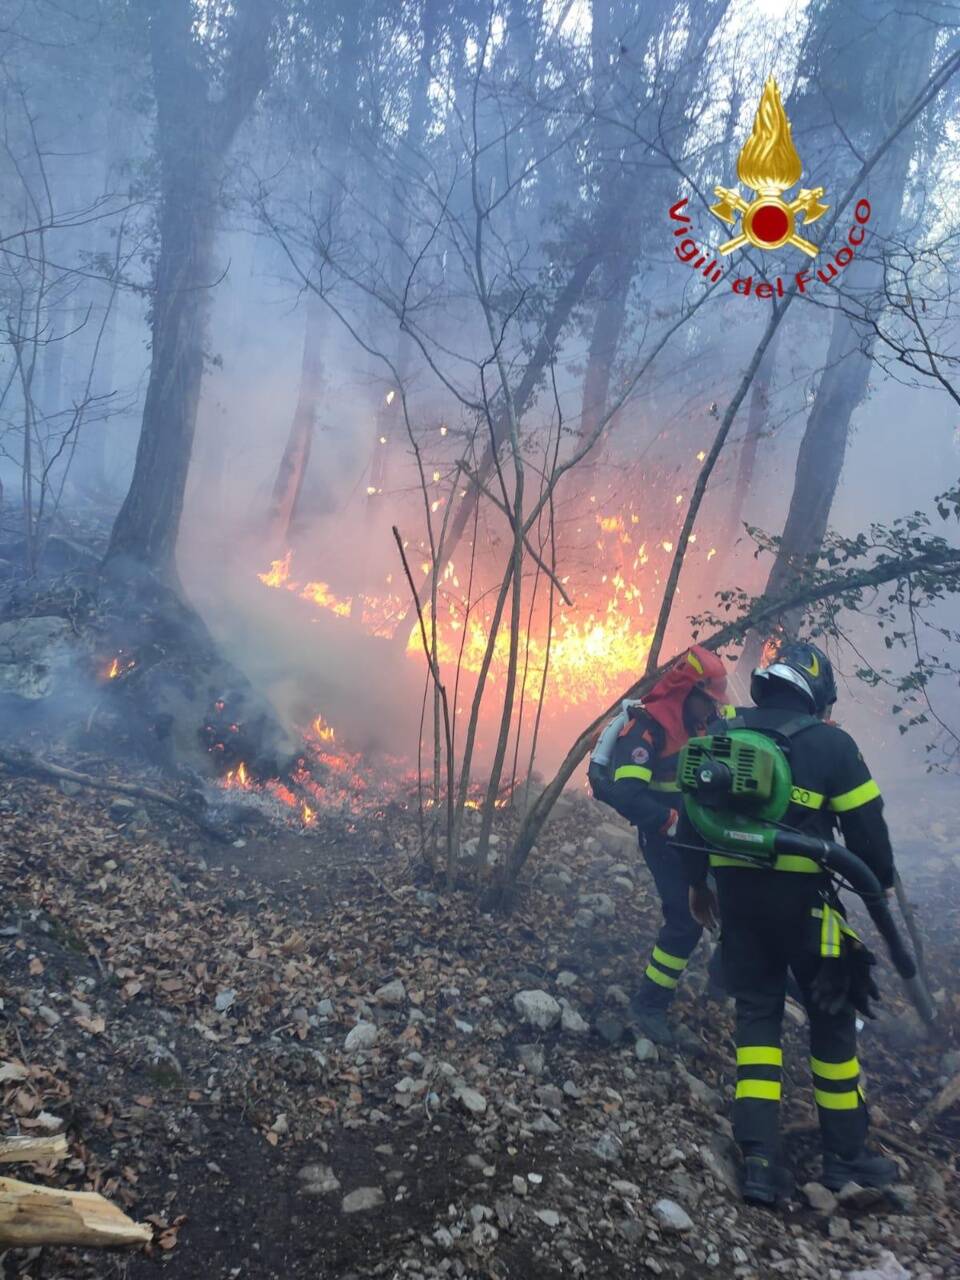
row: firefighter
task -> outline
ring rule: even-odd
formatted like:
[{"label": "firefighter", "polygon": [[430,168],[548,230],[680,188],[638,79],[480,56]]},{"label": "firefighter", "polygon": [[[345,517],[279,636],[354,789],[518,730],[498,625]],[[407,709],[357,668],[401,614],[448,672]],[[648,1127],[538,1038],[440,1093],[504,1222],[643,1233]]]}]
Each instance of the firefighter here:
[{"label": "firefighter", "polygon": [[695,645],[672,666],[639,705],[633,707],[613,751],[610,804],[638,828],[640,846],[660,898],[663,921],[638,990],[631,1000],[631,1022],[637,1031],[659,1045],[698,1053],[703,1048],[695,1035],[680,1024],[671,1024],[666,1015],[679,981],[702,934],[702,928],[690,913],[687,882],[680,857],[668,842],[677,829],[679,796],[675,779],[678,753],[689,737],[697,733],[722,710],[719,701],[725,694],[725,675],[722,662],[713,652]]},{"label": "firefighter", "polygon": [[[803,857],[779,856],[773,868],[758,869],[732,857],[690,848],[701,842],[685,816],[677,836],[690,886],[690,911],[701,926],[720,922],[723,975],[728,992],[735,998],[737,1080],[734,1107],[734,1133],[742,1154],[744,1199],[770,1205],[792,1189],[792,1181],[780,1162],[779,1133],[782,1063],[781,1028],[788,971],[795,976],[809,1019],[811,1065],[823,1150],[822,1184],[836,1191],[850,1181],[875,1188],[891,1184],[898,1174],[896,1163],[866,1150],[868,1115],[857,1056],[855,1008],[870,1009],[866,996],[877,994],[868,970],[874,959],[847,925],[829,879],[816,862]],[[784,645],[770,666],[754,671],[750,689],[755,708],[738,709],[724,724],[767,732],[787,753],[793,784],[784,824],[802,833],[830,839],[838,821],[847,847],[869,866],[886,892],[894,882],[894,863],[880,792],[852,737],[825,719],[838,696],[832,668],[825,654],[814,644],[798,642]],[[708,870],[715,876],[716,895],[707,884]]]}]

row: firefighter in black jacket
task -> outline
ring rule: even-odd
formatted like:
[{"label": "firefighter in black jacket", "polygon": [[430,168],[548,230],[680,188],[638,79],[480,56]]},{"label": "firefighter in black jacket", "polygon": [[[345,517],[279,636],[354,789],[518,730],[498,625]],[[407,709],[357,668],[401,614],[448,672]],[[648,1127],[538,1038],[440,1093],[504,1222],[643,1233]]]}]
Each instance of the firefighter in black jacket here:
[{"label": "firefighter in black jacket", "polygon": [[657,1044],[697,1052],[703,1048],[695,1035],[681,1025],[668,1023],[666,1014],[683,971],[702,934],[702,927],[691,915],[688,900],[688,886],[680,856],[669,842],[677,827],[679,799],[676,775],[678,753],[692,734],[699,732],[720,710],[719,699],[725,695],[725,674],[722,662],[714,653],[695,645],[677,661],[638,706],[634,707],[613,751],[611,805],[638,828],[641,848],[661,901],[663,922],[639,988],[630,1003],[634,1028]]},{"label": "firefighter in black jacket", "polygon": [[[734,1133],[744,1157],[744,1197],[771,1205],[792,1184],[779,1162],[779,1113],[782,1068],[781,1027],[788,970],[796,977],[809,1018],[811,1066],[823,1148],[823,1184],[836,1191],[850,1181],[875,1188],[890,1184],[898,1175],[895,1163],[865,1150],[868,1118],[857,1058],[855,1006],[849,998],[836,999],[836,976],[873,987],[866,967],[873,959],[846,924],[828,878],[814,860],[780,855],[773,869],[756,869],[731,856],[690,849],[701,842],[685,816],[678,826],[693,915],[704,926],[715,921],[718,908],[725,986],[736,1001],[737,1082],[734,1109]],[[851,736],[824,720],[838,695],[830,662],[815,644],[787,643],[770,666],[754,672],[750,692],[757,707],[737,710],[731,724],[770,733],[787,751],[794,785],[784,824],[802,833],[830,838],[838,821],[847,847],[870,867],[886,891],[894,882],[893,857],[879,790]],[[708,869],[716,879],[716,897],[707,884]],[[833,991],[824,990],[825,974],[832,975]]]}]

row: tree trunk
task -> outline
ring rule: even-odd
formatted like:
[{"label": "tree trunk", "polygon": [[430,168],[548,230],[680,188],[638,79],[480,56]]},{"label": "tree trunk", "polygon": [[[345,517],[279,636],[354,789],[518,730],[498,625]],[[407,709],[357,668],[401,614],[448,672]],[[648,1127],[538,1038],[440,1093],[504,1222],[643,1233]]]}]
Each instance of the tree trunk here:
[{"label": "tree trunk", "polygon": [[[271,537],[277,547],[288,542],[301,497],[312,448],[313,437],[324,381],[327,309],[319,296],[310,290],[307,302],[300,384],[295,412],[274,485],[269,514]],[[354,131],[357,94],[360,4],[344,6],[336,80],[332,93],[329,169],[325,182],[329,224],[334,228],[337,221],[336,205],[339,200],[350,154],[350,140]],[[341,104],[349,104],[344,112]]]},{"label": "tree trunk", "polygon": [[281,460],[273,490],[269,515],[271,540],[277,547],[288,541],[292,522],[298,505],[310,457],[317,409],[323,384],[324,364],[325,307],[321,299],[312,291],[308,294],[299,393],[290,432]]},{"label": "tree trunk", "polygon": [[194,35],[195,10],[190,0],[151,0],[148,7],[151,59],[157,107],[157,146],[160,162],[159,250],[153,300],[151,367],[133,476],[113,530],[106,561],[133,560],[164,578],[176,581],[175,555],[203,373],[209,292],[216,280],[213,255],[218,188],[227,154],[237,130],[268,77],[267,48],[274,7],[272,0],[251,0],[233,5],[221,75],[215,75]]},{"label": "tree trunk", "polygon": [[[851,418],[864,396],[869,380],[874,339],[869,327],[860,327],[847,313],[849,306],[835,311],[825,365],[798,453],[794,486],[778,552],[765,589],[767,596],[780,596],[815,563],[819,555],[843,467]],[[898,39],[891,40],[889,72],[895,100],[888,109],[896,119],[903,103],[911,101],[927,80],[936,37],[935,24],[900,16]],[[899,224],[916,132],[915,126],[901,132],[873,177],[869,192],[871,211],[869,226],[875,237],[895,237]],[[882,243],[870,236],[845,271],[838,285],[854,304],[869,312],[877,306],[874,296],[883,282]],[[766,637],[754,631],[748,636],[740,659],[740,670],[749,670],[758,663]],[[872,130],[871,146],[876,144],[889,126],[881,109]],[[776,625],[791,635],[800,622],[797,613],[786,613]]]}]

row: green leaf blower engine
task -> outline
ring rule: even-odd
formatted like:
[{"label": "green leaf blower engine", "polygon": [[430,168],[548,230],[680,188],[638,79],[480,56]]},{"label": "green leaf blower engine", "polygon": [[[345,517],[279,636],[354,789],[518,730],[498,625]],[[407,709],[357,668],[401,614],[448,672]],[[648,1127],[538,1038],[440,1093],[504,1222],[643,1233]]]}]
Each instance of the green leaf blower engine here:
[{"label": "green leaf blower engine", "polygon": [[784,750],[768,735],[745,728],[690,739],[680,753],[677,776],[687,817],[709,849],[760,868],[772,868],[780,854],[810,858],[861,896],[915,1007],[927,1023],[933,1023],[936,1013],[913,958],[899,932],[880,885],[870,867],[843,846],[820,837],[805,835],[781,825],[792,798],[792,773]]}]

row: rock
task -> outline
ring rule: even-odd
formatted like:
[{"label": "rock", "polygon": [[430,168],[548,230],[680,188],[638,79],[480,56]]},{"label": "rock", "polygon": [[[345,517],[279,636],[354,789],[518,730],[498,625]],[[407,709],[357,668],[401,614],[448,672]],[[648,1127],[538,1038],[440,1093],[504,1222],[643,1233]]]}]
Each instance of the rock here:
[{"label": "rock", "polygon": [[318,1002],[317,1009],[317,1014],[320,1019],[329,1019],[333,1017],[335,1012],[335,1007],[333,1001],[328,998],[324,998]]},{"label": "rock", "polygon": [[573,918],[574,927],[583,931],[589,931],[594,927],[595,919],[593,912],[585,909],[578,909]]},{"label": "rock", "polygon": [[47,1005],[38,1005],[37,1012],[42,1020],[52,1027],[58,1025],[61,1021],[61,1015]]},{"label": "rock", "polygon": [[514,1193],[520,1196],[526,1196],[528,1189],[525,1179],[517,1175],[513,1175],[511,1184]]},{"label": "rock", "polygon": [[309,1196],[319,1196],[338,1191],[341,1185],[331,1167],[319,1164],[313,1164],[302,1167],[298,1174],[298,1178],[302,1184],[300,1190],[302,1195]]},{"label": "rock", "polygon": [[58,785],[60,792],[69,797],[78,795],[82,790],[81,785],[68,779],[60,779]]},{"label": "rock", "polygon": [[888,1250],[882,1250],[876,1266],[851,1271],[847,1273],[845,1280],[910,1280],[910,1274],[899,1262],[895,1255]]},{"label": "rock", "polygon": [[137,806],[133,800],[124,797],[120,797],[113,800],[110,805],[109,812],[112,819],[117,822],[129,821],[136,812]]},{"label": "rock", "polygon": [[525,1023],[546,1031],[556,1025],[561,1017],[561,1007],[555,999],[543,990],[527,990],[519,993],[514,997],[514,1008]]},{"label": "rock", "polygon": [[624,877],[615,877],[613,881],[613,885],[625,893],[631,893],[635,887],[631,879]]},{"label": "rock", "polygon": [[68,620],[53,616],[41,616],[0,623],[0,694],[9,694],[27,701],[40,701],[53,695],[74,678],[86,659],[86,651]]},{"label": "rock", "polygon": [[740,1182],[736,1160],[736,1148],[731,1138],[714,1134],[709,1143],[701,1146],[700,1153],[704,1166],[730,1194],[740,1200]]},{"label": "rock", "polygon": [[565,896],[569,887],[569,881],[558,874],[549,873],[541,876],[538,882],[539,888],[546,894],[553,896],[561,897]]},{"label": "rock", "polygon": [[374,1024],[362,1021],[356,1024],[345,1038],[344,1047],[346,1052],[351,1053],[360,1052],[372,1048],[376,1043],[378,1036],[378,1029]]},{"label": "rock", "polygon": [[686,1083],[693,1099],[713,1111],[719,1111],[723,1106],[723,1099],[719,1093],[701,1080],[680,1067],[679,1072]]},{"label": "rock", "polygon": [[529,1127],[532,1132],[545,1135],[555,1135],[561,1132],[561,1127],[547,1115],[541,1112],[535,1119]]},{"label": "rock", "polygon": [[560,1110],[563,1105],[563,1093],[556,1085],[545,1085],[536,1088],[536,1095],[539,1102],[545,1107],[555,1110]]},{"label": "rock", "polygon": [[684,1232],[692,1229],[694,1224],[684,1209],[674,1201],[667,1199],[660,1199],[652,1207],[652,1213],[659,1225],[665,1230],[675,1232]]},{"label": "rock", "polygon": [[499,1231],[492,1223],[484,1222],[475,1226],[471,1234],[471,1240],[476,1249],[486,1249],[492,1247],[499,1240]]},{"label": "rock", "polygon": [[441,1249],[448,1250],[452,1248],[454,1243],[453,1237],[449,1230],[445,1227],[441,1226],[433,1232],[433,1239]]},{"label": "rock", "polygon": [[475,1204],[470,1208],[469,1215],[474,1225],[476,1225],[493,1217],[493,1211],[485,1205],[479,1204]]},{"label": "rock", "polygon": [[592,1153],[604,1162],[610,1163],[620,1161],[622,1154],[622,1144],[616,1136],[608,1132],[600,1135],[592,1146]]},{"label": "rock", "polygon": [[44,1132],[49,1133],[54,1133],[60,1130],[64,1126],[64,1121],[61,1117],[57,1116],[52,1113],[42,1109],[35,1118],[35,1123],[38,1128]]},{"label": "rock", "polygon": [[885,1199],[885,1191],[877,1188],[862,1187],[854,1182],[849,1182],[841,1189],[837,1196],[839,1203],[846,1209],[856,1212],[871,1209]]},{"label": "rock", "polygon": [[556,981],[556,985],[562,989],[567,989],[571,988],[577,984],[579,980],[578,975],[568,970],[564,970],[557,974]]},{"label": "rock", "polygon": [[596,918],[605,919],[612,919],[616,914],[616,906],[612,897],[604,893],[583,894],[578,900],[578,906],[582,909],[592,912]]},{"label": "rock", "polygon": [[571,1034],[582,1035],[589,1034],[590,1025],[572,1006],[568,1005],[562,1009],[561,1026],[563,1030]]},{"label": "rock", "polygon": [[545,1069],[545,1054],[541,1045],[526,1043],[518,1046],[517,1053],[518,1060],[528,1073],[535,1076],[542,1075]]},{"label": "rock", "polygon": [[655,1062],[659,1060],[659,1053],[656,1045],[647,1038],[641,1037],[636,1040],[634,1050],[636,1058],[641,1062]]},{"label": "rock", "polygon": [[215,998],[214,1003],[216,1011],[222,1013],[227,1011],[235,1002],[237,994],[236,989],[225,989],[218,992]]},{"label": "rock", "polygon": [[612,1045],[619,1044],[625,1031],[625,1025],[622,1020],[609,1011],[604,1011],[598,1017],[595,1024],[597,1032],[605,1042]]},{"label": "rock", "polygon": [[424,890],[418,890],[415,896],[415,901],[417,905],[429,908],[434,910],[439,904],[439,895],[430,891]]},{"label": "rock", "polygon": [[349,1214],[357,1212],[368,1211],[382,1206],[385,1202],[385,1198],[381,1189],[377,1187],[360,1187],[349,1193],[344,1198],[342,1204],[342,1211]]},{"label": "rock", "polygon": [[395,979],[380,987],[374,994],[374,998],[379,1004],[391,1007],[397,1007],[403,1004],[406,998],[406,989],[401,979]]},{"label": "rock", "polygon": [[829,1215],[835,1211],[838,1203],[835,1195],[828,1189],[818,1182],[809,1182],[801,1188],[803,1194],[810,1206],[819,1212]]},{"label": "rock", "polygon": [[455,1090],[454,1097],[467,1112],[476,1115],[481,1115],[485,1113],[488,1105],[486,1099],[477,1091],[466,1086],[460,1086]]},{"label": "rock", "polygon": [[560,1216],[557,1211],[548,1209],[536,1210],[534,1215],[545,1225],[554,1229],[560,1225]]},{"label": "rock", "polygon": [[613,1181],[611,1185],[613,1190],[628,1199],[638,1199],[641,1194],[641,1188],[636,1184],[627,1180],[618,1179]]},{"label": "rock", "polygon": [[918,1196],[916,1189],[910,1185],[901,1183],[886,1188],[886,1198],[897,1209],[906,1213],[912,1213],[916,1208]]},{"label": "rock", "polygon": [[637,831],[627,824],[621,825],[615,822],[603,822],[596,830],[596,835],[603,849],[613,857],[622,859],[636,856],[638,848]]}]

